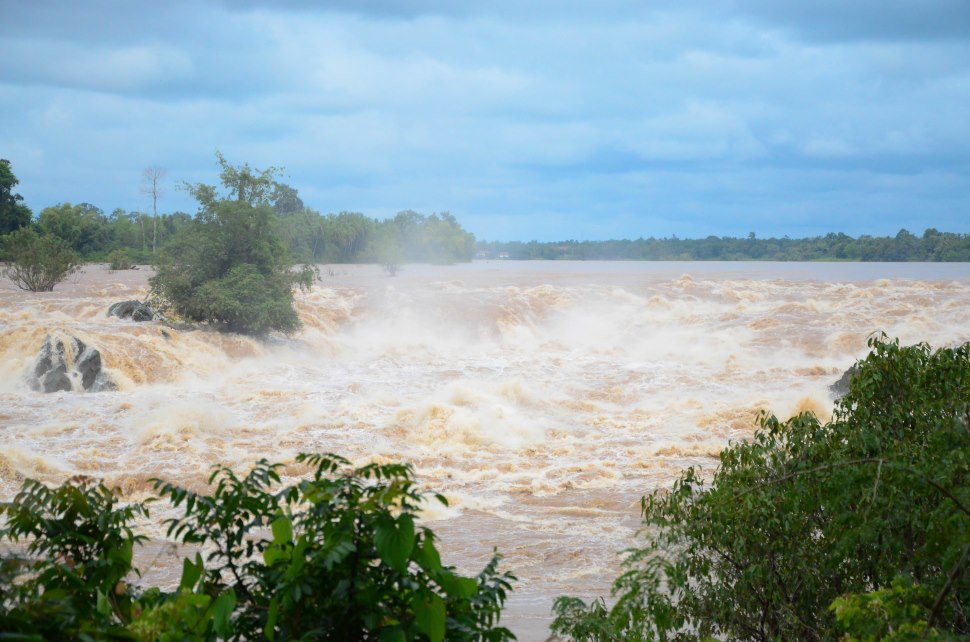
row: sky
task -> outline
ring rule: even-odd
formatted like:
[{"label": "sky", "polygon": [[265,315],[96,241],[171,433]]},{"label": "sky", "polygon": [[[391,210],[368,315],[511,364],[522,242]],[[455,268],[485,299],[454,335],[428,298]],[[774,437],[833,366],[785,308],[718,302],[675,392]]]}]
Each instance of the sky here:
[{"label": "sky", "polygon": [[281,180],[296,188],[306,205],[322,213],[356,211],[382,219],[408,208],[425,214],[448,211],[480,239],[504,241],[729,236],[893,235],[901,229],[970,233],[970,0],[589,0],[419,0],[261,0],[0,0],[0,158],[7,158],[20,182],[16,189],[35,212],[62,202],[89,202],[103,210],[152,211],[141,177],[148,166],[166,169],[159,212],[198,210],[181,183],[218,183],[217,149],[231,164],[283,168]]}]

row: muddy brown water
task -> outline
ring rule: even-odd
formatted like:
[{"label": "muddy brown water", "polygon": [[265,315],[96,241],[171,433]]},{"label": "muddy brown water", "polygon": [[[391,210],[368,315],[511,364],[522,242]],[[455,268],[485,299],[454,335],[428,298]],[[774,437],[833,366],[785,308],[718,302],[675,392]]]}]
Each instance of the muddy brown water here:
[{"label": "muddy brown water", "polygon": [[[953,344],[970,340],[970,265],[960,264],[583,263],[495,261],[453,266],[407,266],[393,279],[374,266],[321,266],[322,281],[295,301],[305,328],[293,336],[263,341],[202,330],[177,330],[105,317],[111,302],[146,296],[150,268],[115,272],[94,264],[48,293],[21,292],[6,280],[0,282],[0,497],[11,498],[25,477],[56,484],[77,473],[102,477],[132,501],[148,497],[151,477],[161,477],[201,490],[213,464],[224,463],[243,471],[261,456],[285,462],[301,451],[330,451],[359,463],[402,460],[413,463],[423,487],[444,493],[450,507],[429,506],[422,517],[441,536],[444,560],[470,573],[479,570],[496,547],[504,556],[503,567],[520,576],[504,620],[524,641],[545,639],[551,602],[558,594],[605,595],[618,568],[618,552],[637,542],[639,498],[694,464],[712,470],[725,443],[750,436],[760,408],[785,417],[805,409],[827,418],[833,404],[827,387],[866,349],[867,335],[880,330],[907,343]],[[40,394],[29,390],[23,378],[47,334],[51,332],[75,335],[100,349],[107,372],[120,388],[112,392]],[[177,582],[179,554],[161,543],[166,507],[157,505],[144,529],[156,539],[138,558],[152,581]]]}]

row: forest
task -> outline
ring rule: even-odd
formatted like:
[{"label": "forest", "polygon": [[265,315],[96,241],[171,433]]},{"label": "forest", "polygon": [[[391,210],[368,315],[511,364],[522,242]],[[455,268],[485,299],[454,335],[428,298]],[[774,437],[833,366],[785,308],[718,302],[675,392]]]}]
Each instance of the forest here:
[{"label": "forest", "polygon": [[702,239],[648,238],[589,241],[570,240],[559,242],[479,242],[477,257],[482,258],[505,258],[517,260],[612,260],[655,261],[812,261],[957,262],[970,261],[970,235],[939,231],[929,227],[920,237],[902,228],[893,238],[864,235],[854,238],[843,233],[831,233],[821,236],[796,239],[787,236],[780,238],[759,238],[752,232],[745,238],[709,236]]},{"label": "forest", "polygon": [[[407,209],[383,220],[348,211],[325,215],[305,206],[296,189],[276,180],[280,168],[254,169],[245,164],[235,168],[217,153],[223,184],[245,184],[250,191],[231,195],[233,200],[268,206],[272,212],[271,227],[274,235],[282,239],[293,263],[426,263],[447,264],[472,260],[475,253],[475,238],[448,212],[425,215]],[[0,237],[23,227],[33,227],[40,235],[61,238],[82,260],[90,262],[107,261],[113,252],[123,252],[132,263],[149,264],[154,262],[154,255],[192,221],[204,215],[206,209],[215,199],[215,188],[211,185],[183,183],[177,187],[191,193],[200,202],[200,210],[194,215],[178,211],[170,213],[132,211],[116,208],[109,214],[95,204],[64,202],[44,208],[35,217],[14,189],[19,182],[8,160],[0,160]],[[143,191],[152,199],[154,211],[163,192],[164,169],[150,168],[144,174]]]},{"label": "forest", "polygon": [[[287,246],[294,261],[300,263],[381,263],[391,239],[395,241],[400,259],[405,262],[450,263],[471,260],[474,254],[474,239],[448,212],[426,216],[410,210],[400,212],[391,219],[377,220],[356,212],[345,212],[324,215],[309,208],[290,211],[274,206],[274,227]],[[143,212],[126,212],[119,208],[106,215],[102,209],[88,203],[63,203],[42,209],[34,223],[41,234],[51,234],[65,240],[85,261],[105,261],[114,250],[125,250],[134,263],[152,264],[152,247],[161,248],[192,220],[193,216],[183,212],[158,214],[157,218]]]},{"label": "forest", "polygon": [[[224,170],[249,172],[265,191],[258,200],[272,208],[274,229],[283,240],[294,263],[326,264],[331,263],[428,263],[447,264],[478,259],[541,260],[716,261],[908,261],[955,262],[970,261],[970,234],[942,232],[929,227],[920,236],[902,228],[895,236],[849,236],[841,232],[806,238],[759,238],[754,231],[743,238],[711,236],[702,239],[656,238],[538,242],[477,240],[449,211],[427,215],[403,209],[392,217],[381,219],[350,211],[324,214],[305,205],[296,188],[277,181],[278,167],[260,171],[247,167],[234,168],[217,155]],[[133,263],[151,264],[156,253],[198,214],[113,210],[108,214],[96,204],[64,202],[43,208],[35,217],[13,190],[18,183],[8,160],[0,160],[0,236],[29,224],[42,234],[62,238],[84,261],[107,261],[112,252],[122,251]],[[146,170],[146,191],[156,204],[161,191],[159,170]],[[196,192],[199,186],[184,184],[180,186],[204,201],[208,194]]]}]

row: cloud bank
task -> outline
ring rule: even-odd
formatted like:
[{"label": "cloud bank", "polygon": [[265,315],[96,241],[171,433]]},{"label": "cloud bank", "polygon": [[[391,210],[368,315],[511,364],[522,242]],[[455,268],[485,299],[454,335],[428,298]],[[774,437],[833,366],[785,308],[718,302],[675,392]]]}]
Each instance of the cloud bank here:
[{"label": "cloud bank", "polygon": [[[95,2],[10,3],[0,28],[0,154],[12,161],[25,200],[36,211],[62,201],[91,202],[105,209],[148,209],[138,183],[145,166],[163,166],[174,180],[215,182],[215,148],[233,162],[286,167],[286,178],[308,205],[323,212],[354,210],[382,218],[408,207],[426,213],[448,210],[481,238],[503,240],[730,235],[894,234],[899,228],[970,231],[970,6],[963,0],[816,2],[757,1],[656,3],[516,2],[402,2]],[[194,212],[186,195],[170,189],[160,208]]]}]

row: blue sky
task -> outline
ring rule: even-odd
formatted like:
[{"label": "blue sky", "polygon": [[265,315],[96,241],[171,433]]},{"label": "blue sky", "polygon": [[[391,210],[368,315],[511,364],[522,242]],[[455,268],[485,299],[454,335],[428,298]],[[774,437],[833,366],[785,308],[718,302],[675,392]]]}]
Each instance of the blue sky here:
[{"label": "blue sky", "polygon": [[325,213],[349,210],[384,219],[401,210],[449,211],[482,240],[544,240],[726,235],[894,234],[900,229],[970,232],[970,0],[742,0],[658,2],[549,0],[488,2],[375,0],[330,2],[234,0],[0,1],[0,155],[10,160],[22,195],[35,212],[60,202],[90,202],[104,209],[150,210],[150,199],[139,190],[143,170],[152,164],[168,170],[160,211],[196,211],[179,182],[217,182],[216,148],[232,163],[280,167],[308,206]]}]

